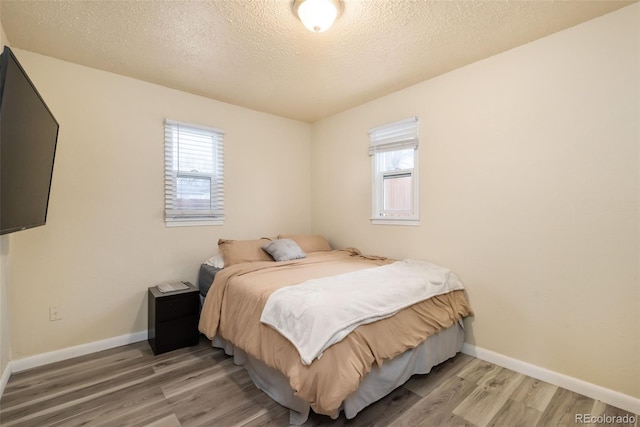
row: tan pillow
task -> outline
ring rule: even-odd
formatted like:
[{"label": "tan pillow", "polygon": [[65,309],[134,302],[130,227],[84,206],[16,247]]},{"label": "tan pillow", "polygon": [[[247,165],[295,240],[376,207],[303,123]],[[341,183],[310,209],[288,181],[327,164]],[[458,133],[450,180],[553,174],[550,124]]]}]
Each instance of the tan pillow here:
[{"label": "tan pillow", "polygon": [[223,257],[225,267],[238,263],[262,261],[273,261],[270,255],[265,252],[261,247],[272,240],[268,238],[262,238],[255,240],[235,240],[219,239],[218,244],[219,251]]},{"label": "tan pillow", "polygon": [[300,248],[306,253],[322,251],[331,251],[332,249],[329,243],[323,236],[319,235],[279,235],[277,239],[290,239],[297,243]]}]

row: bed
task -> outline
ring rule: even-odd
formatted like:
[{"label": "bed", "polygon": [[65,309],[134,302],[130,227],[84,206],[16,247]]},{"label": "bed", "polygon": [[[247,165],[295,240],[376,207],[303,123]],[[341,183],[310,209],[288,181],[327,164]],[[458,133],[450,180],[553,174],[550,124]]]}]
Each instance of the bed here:
[{"label": "bed", "polygon": [[273,239],[260,239],[253,241],[219,241],[219,248],[224,258],[224,268],[217,271],[203,304],[199,328],[212,342],[213,346],[221,348],[246,370],[255,384],[273,399],[290,410],[290,423],[298,425],[305,423],[310,410],[336,418],[342,410],[347,418],[353,418],[362,409],[381,398],[402,384],[413,374],[429,372],[432,367],[452,357],[461,350],[464,339],[463,318],[473,314],[463,289],[458,288],[410,305],[382,319],[359,325],[345,336],[307,360],[295,343],[261,320],[270,297],[284,289],[301,288],[294,286],[335,277],[349,278],[357,274],[367,274],[397,264],[392,260],[381,257],[365,256],[355,249],[333,250],[322,236],[278,236],[278,240],[293,240],[302,253],[301,257],[276,261],[261,248]]}]

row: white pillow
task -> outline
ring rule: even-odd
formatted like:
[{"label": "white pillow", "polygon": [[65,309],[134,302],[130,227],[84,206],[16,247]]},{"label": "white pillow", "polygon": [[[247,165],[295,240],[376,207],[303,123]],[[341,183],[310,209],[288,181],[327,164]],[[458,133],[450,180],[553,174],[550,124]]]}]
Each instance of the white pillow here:
[{"label": "white pillow", "polygon": [[218,268],[224,268],[224,260],[222,254],[217,254],[205,261],[204,264],[212,266]]}]

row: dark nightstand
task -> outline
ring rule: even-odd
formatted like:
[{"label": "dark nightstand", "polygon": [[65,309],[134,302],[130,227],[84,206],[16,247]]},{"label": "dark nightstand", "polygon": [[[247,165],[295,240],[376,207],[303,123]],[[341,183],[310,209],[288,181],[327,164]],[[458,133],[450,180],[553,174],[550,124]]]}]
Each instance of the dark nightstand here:
[{"label": "dark nightstand", "polygon": [[148,341],[155,355],[180,348],[195,345],[199,342],[199,334],[198,327],[200,302],[198,289],[189,282],[184,282],[190,289],[164,293],[160,292],[155,286],[148,289]]}]

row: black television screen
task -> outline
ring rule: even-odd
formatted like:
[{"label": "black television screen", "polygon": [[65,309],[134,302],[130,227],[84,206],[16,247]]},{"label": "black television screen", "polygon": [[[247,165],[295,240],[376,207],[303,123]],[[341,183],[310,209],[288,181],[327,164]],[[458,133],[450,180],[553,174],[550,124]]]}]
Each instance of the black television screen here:
[{"label": "black television screen", "polygon": [[59,125],[40,95],[9,47],[5,46],[0,63],[0,235],[43,225],[46,221],[51,182]]}]

